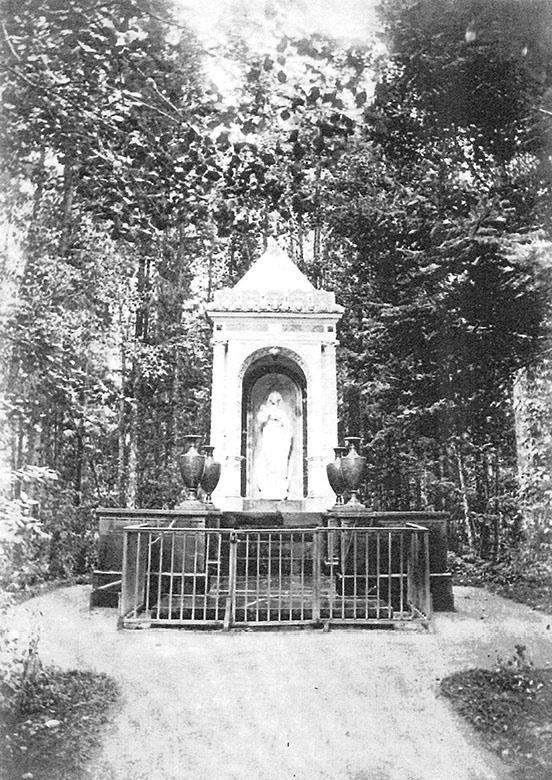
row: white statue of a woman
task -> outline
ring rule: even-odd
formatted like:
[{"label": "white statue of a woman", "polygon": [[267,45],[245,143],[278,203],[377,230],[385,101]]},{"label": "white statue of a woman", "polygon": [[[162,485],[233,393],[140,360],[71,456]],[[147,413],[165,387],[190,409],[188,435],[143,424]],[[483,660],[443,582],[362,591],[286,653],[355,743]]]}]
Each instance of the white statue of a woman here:
[{"label": "white statue of a woman", "polygon": [[272,391],[260,408],[256,419],[259,433],[256,465],[257,487],[260,498],[271,499],[282,499],[287,498],[289,489],[289,467],[293,441],[290,421],[287,414],[282,396],[278,391]]}]

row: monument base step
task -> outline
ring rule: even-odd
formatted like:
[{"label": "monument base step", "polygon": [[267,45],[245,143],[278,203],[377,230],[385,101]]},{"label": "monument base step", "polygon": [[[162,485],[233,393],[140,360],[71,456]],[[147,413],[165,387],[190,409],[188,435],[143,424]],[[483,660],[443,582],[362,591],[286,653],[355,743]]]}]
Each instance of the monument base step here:
[{"label": "monument base step", "polygon": [[251,499],[244,498],[243,501],[243,512],[276,512],[285,511],[288,506],[290,511],[302,511],[304,502],[300,499],[292,500],[285,500]]},{"label": "monument base step", "polygon": [[94,570],[92,574],[92,588],[90,598],[90,607],[117,607],[119,602],[119,596],[121,589],[121,583],[122,575],[121,571],[110,571]]},{"label": "monument base step", "polygon": [[286,511],[263,511],[258,509],[247,511],[227,511],[222,513],[221,522],[221,528],[261,528],[315,528],[323,525],[323,512],[307,512],[285,508]]},{"label": "monument base step", "polygon": [[430,590],[433,610],[437,612],[442,612],[455,611],[452,576],[450,572],[435,573],[430,572]]}]

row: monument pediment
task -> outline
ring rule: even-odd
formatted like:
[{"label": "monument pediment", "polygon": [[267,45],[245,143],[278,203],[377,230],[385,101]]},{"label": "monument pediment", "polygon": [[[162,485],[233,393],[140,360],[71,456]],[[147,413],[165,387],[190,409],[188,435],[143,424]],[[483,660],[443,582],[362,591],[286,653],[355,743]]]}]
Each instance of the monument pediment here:
[{"label": "monument pediment", "polygon": [[208,311],[239,312],[302,312],[343,314],[344,308],[335,302],[334,292],[316,289],[304,274],[278,245],[274,239],[270,239],[266,251],[251,267],[237,284],[231,288],[224,288],[215,292],[213,302],[207,307]]}]

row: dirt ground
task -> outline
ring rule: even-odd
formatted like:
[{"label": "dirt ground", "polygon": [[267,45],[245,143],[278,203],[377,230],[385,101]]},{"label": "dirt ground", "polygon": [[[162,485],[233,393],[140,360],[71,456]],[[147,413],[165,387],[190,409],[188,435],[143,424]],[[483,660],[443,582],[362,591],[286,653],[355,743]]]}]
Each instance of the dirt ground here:
[{"label": "dirt ground", "polygon": [[536,666],[552,666],[552,618],[476,588],[458,588],[455,592],[457,612],[436,614],[432,630],[333,630],[211,632],[155,629],[118,632],[115,610],[88,608],[89,589],[84,585],[55,591],[15,607],[10,617],[13,628],[24,635],[32,624],[39,626],[41,658],[62,666],[108,672],[121,682],[124,702],[106,733],[103,749],[89,770],[92,780],[421,780],[500,780],[507,777],[507,767],[483,749],[438,693],[439,680],[450,672],[475,666],[492,666],[498,655],[510,658],[517,643],[525,644]]}]

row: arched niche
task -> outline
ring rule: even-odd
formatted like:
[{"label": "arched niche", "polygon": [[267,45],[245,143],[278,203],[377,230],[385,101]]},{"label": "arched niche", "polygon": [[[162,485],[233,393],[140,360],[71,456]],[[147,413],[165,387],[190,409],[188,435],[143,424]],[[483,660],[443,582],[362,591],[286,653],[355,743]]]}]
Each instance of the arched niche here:
[{"label": "arched niche", "polygon": [[290,351],[278,347],[260,351],[248,361],[242,377],[242,435],[241,450],[242,460],[241,483],[241,496],[253,500],[300,500],[307,496],[307,380],[303,369]]}]

